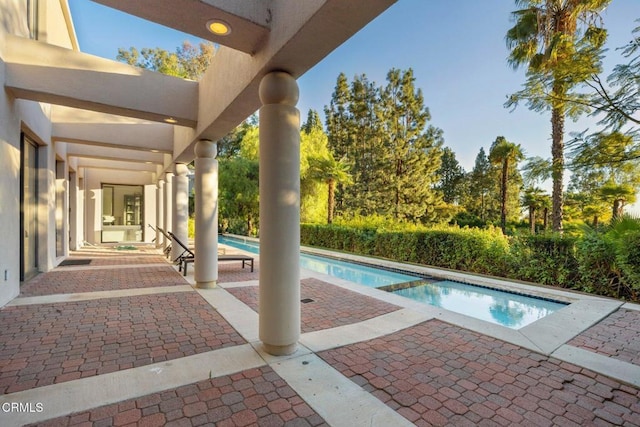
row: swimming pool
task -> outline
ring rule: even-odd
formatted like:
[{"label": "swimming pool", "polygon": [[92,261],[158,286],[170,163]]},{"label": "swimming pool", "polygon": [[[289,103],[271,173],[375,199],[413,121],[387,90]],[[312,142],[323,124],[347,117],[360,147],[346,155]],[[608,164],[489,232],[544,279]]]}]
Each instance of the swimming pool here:
[{"label": "swimming pool", "polygon": [[[326,274],[366,286],[381,289],[404,297],[514,329],[519,329],[566,306],[562,303],[499,290],[430,277],[428,278],[399,273],[383,269],[325,257],[301,253],[300,264],[302,268]],[[220,236],[218,242],[256,254],[259,254],[259,243],[252,241],[246,241]]]},{"label": "swimming pool", "polygon": [[390,286],[382,289],[411,299],[501,325],[514,329],[519,329],[566,306],[566,304],[548,300],[482,287],[465,284],[449,280],[436,280],[407,285],[399,284]]},{"label": "swimming pool", "polygon": [[[370,287],[377,288],[394,284],[412,281],[420,280],[419,277],[352,263],[342,261],[303,253],[300,254],[300,263],[301,267],[309,270],[326,274]],[[242,241],[237,239],[220,236],[218,242],[249,252],[259,254],[259,244],[252,241]]]}]

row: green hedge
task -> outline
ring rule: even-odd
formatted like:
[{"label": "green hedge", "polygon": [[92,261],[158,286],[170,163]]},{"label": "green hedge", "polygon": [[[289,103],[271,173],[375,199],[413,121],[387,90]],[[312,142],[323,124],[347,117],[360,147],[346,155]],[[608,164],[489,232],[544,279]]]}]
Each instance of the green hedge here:
[{"label": "green hedge", "polygon": [[388,231],[381,229],[335,225],[301,224],[301,244],[379,257],[400,261],[529,281],[546,285],[568,288],[635,301],[640,301],[640,232],[631,232],[616,240],[606,234],[588,233],[580,237],[549,235],[506,237],[496,228],[484,229],[448,226],[408,231]]},{"label": "green hedge", "polygon": [[640,301],[640,232],[636,231],[624,235],[618,239],[614,239],[610,235],[591,233],[586,235],[577,246],[577,253],[579,268],[579,289],[588,292],[635,301]]},{"label": "green hedge", "polygon": [[301,224],[301,244],[381,257],[401,261],[487,274],[499,274],[505,270],[509,257],[509,242],[498,230],[462,229],[450,227],[440,229],[436,228],[423,231],[404,232],[396,231],[378,231],[374,229],[312,224]]},{"label": "green hedge", "polygon": [[522,236],[512,239],[513,256],[510,265],[510,272],[505,276],[547,285],[569,288],[578,288],[578,261],[576,257],[576,238],[551,234],[552,235],[534,235]]}]

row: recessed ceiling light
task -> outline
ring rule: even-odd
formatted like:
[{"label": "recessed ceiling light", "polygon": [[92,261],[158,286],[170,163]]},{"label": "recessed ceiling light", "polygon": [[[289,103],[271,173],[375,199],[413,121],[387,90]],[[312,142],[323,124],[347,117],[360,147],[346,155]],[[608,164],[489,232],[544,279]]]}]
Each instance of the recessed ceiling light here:
[{"label": "recessed ceiling light", "polygon": [[167,117],[169,118],[164,119],[165,122],[171,124],[176,124],[177,122],[177,120],[176,119],[172,117]]},{"label": "recessed ceiling light", "polygon": [[206,26],[209,31],[214,34],[220,36],[228,36],[231,32],[231,26],[223,20],[216,19],[212,19],[207,22]]}]

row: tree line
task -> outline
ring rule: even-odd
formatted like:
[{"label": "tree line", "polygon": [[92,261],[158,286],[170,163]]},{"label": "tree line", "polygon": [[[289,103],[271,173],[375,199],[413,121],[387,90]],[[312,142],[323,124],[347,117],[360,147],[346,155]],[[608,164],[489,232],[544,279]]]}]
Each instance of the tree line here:
[{"label": "tree line", "polygon": [[[506,233],[509,224],[518,224],[526,210],[531,233],[549,228],[562,233],[566,221],[582,221],[595,225],[623,215],[625,206],[634,202],[640,183],[640,147],[638,133],[640,102],[640,26],[634,30],[632,39],[622,50],[626,62],[616,66],[611,76],[601,77],[606,32],[599,15],[612,1],[567,2],[515,0],[514,25],[506,34],[510,66],[527,70],[522,90],[510,96],[505,106],[513,108],[522,103],[534,111],[551,113],[552,135],[551,158],[526,158],[521,146],[500,136],[478,152],[472,171],[464,171],[452,150],[445,146],[442,130],[433,125],[421,89],[417,88],[412,70],[390,69],[382,86],[361,73],[350,80],[340,73],[330,103],[324,109],[324,127],[318,111],[309,111],[301,130],[301,219],[306,222],[320,222],[367,217],[385,218],[389,221],[417,224],[453,223],[480,226],[496,224]],[[237,232],[256,233],[258,229],[258,120],[253,116],[219,142],[221,211],[222,224]],[[185,43],[172,54],[161,49],[119,49],[118,59],[137,66],[196,80],[204,73],[216,49],[206,42],[197,47]],[[564,121],[585,114],[598,115],[600,127],[598,132],[577,134],[565,142]],[[549,178],[554,186],[550,195],[539,187]],[[571,171],[570,183],[564,191],[565,172]]]}]

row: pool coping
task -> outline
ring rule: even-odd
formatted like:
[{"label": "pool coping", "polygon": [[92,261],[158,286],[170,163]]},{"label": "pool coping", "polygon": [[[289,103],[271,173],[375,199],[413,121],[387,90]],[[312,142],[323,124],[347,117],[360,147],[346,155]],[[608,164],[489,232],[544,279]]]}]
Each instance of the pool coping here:
[{"label": "pool coping", "polygon": [[[559,349],[569,341],[625,304],[625,302],[599,296],[510,280],[382,259],[306,246],[301,246],[301,252],[380,267],[400,272],[404,271],[420,276],[435,276],[445,279],[475,285],[567,303],[568,305],[545,317],[519,329],[513,329],[444,309],[415,301],[374,288],[364,286],[328,275],[301,268],[301,276],[306,277],[313,277],[338,286],[424,314],[430,318],[442,320],[486,335],[548,355]],[[244,236],[228,235],[226,236],[257,243],[258,239]]]}]

